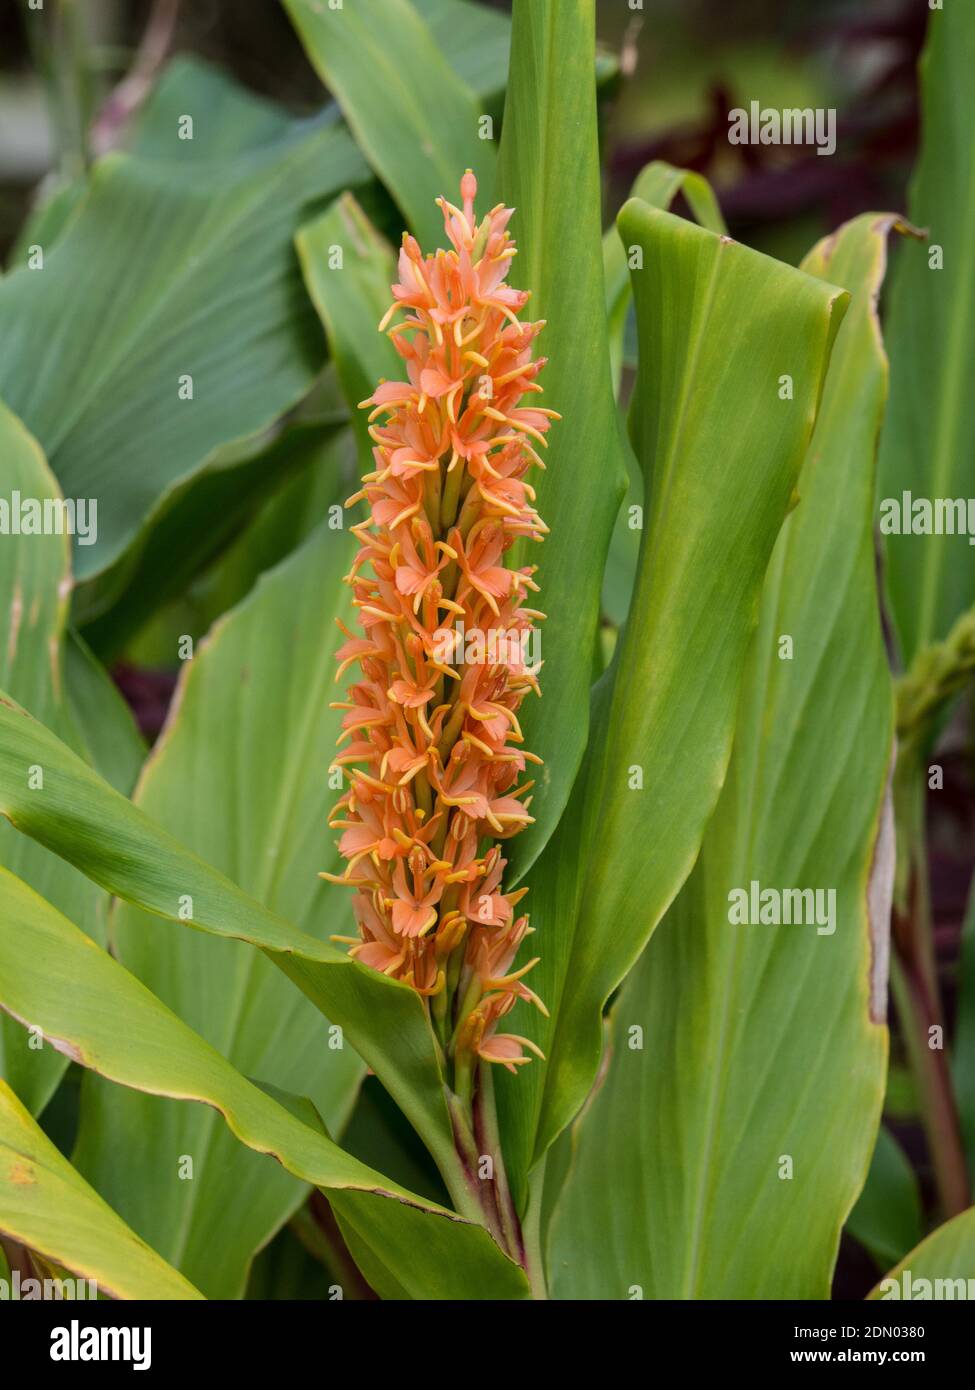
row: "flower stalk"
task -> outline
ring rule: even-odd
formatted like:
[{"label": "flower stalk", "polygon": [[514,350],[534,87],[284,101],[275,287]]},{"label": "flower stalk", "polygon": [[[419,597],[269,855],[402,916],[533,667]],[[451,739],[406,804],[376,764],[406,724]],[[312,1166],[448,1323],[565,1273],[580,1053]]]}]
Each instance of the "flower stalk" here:
[{"label": "flower stalk", "polygon": [[[425,257],[413,237],[404,233],[392,303],[381,324],[405,364],[406,381],[382,381],[367,401],[375,467],[348,505],[365,501],[370,515],[352,529],[359,547],[349,576],[359,631],[344,630],[338,677],[356,664],[360,671],[345,700],[338,764],[349,783],[332,816],[346,870],[332,880],[353,887],[358,938],[343,938],[361,963],[410,985],[422,998],[443,1058],[459,1163],[479,1194],[484,1220],[513,1257],[524,1260],[520,1231],[504,1175],[489,1070],[496,1063],[513,1072],[541,1052],[531,1040],[499,1028],[520,999],[546,1011],[524,979],[538,959],[513,967],[519,948],[531,932],[527,915],[514,911],[527,890],[505,891],[503,843],[531,823],[528,764],[541,761],[525,748],[517,711],[528,692],[539,693],[538,670],[526,655],[541,612],[530,606],[536,566],[508,567],[504,556],[520,538],[541,542],[546,530],[525,474],[536,465],[554,412],[535,402],[544,358],[533,358],[533,344],[544,323],[519,320],[529,294],[505,284],[515,247],[506,228],[513,211],[497,205],[478,223],[473,212],[477,180],[468,170],[461,182],[461,207],[439,199],[450,248]],[[493,1158],[494,1182],[477,1178],[478,1144]]]}]

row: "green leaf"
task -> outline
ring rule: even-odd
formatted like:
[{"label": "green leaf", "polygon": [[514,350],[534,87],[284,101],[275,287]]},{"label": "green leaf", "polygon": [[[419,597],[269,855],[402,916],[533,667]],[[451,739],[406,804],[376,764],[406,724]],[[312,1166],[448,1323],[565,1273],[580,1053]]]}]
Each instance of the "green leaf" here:
[{"label": "green leaf", "polygon": [[[626,449],[628,488],[614,528],[607,557],[602,590],[603,609],[610,622],[618,628],[622,626],[628,609],[638,562],[641,528],[631,524],[631,519],[642,512],[642,475],[631,448]],[[663,161],[655,161],[645,166],[634,182],[631,195],[663,210],[669,210],[674,198],[682,191],[699,225],[722,235],[727,230],[715,196],[708,181],[695,172],[677,168]],[[627,263],[629,251],[613,226],[605,234],[603,240],[603,259],[614,393],[618,395],[623,363],[625,330],[632,308],[632,292]]]},{"label": "green leaf", "polygon": [[[634,199],[622,209],[618,222],[625,244],[642,246],[644,269],[633,274],[640,339],[640,368],[631,411],[631,430],[645,476],[645,528],[633,604],[610,669],[597,687],[591,747],[560,827],[531,877],[530,907],[540,961],[531,981],[552,1012],[549,1022],[531,1015],[520,1021],[550,1059],[503,1083],[504,1131],[515,1172],[524,1174],[578,1110],[595,1077],[601,1049],[600,1009],[637,958],[691,870],[727,770],[747,650],[754,631],[763,580],[812,431],[829,355],[848,298],[844,292]],[[784,374],[793,380],[793,400],[780,398]]]},{"label": "green leaf", "polygon": [[[135,118],[127,144],[129,151],[143,159],[177,164],[182,168],[201,162],[260,157],[261,148],[282,139],[293,126],[294,118],[287,110],[241,86],[221,69],[192,55],[178,54],[170,60]],[[189,114],[193,120],[192,140],[181,134],[181,124]]]},{"label": "green leaf", "polygon": [[511,227],[521,249],[510,276],[517,287],[532,291],[526,314],[546,321],[539,350],[550,360],[541,377],[545,405],[562,413],[549,434],[545,473],[533,479],[539,512],[551,530],[542,547],[514,547],[511,564],[538,563],[539,605],[548,615],[541,634],[542,700],[529,699],[520,715],[527,747],[544,760],[531,806],[536,823],[511,843],[509,877],[513,886],[545,846],[564,809],[586,745],[589,715],[590,654],[596,641],[602,575],[611,531],[625,489],[626,473],[611,380],[601,253],[600,180],[594,73],[594,6],[587,0],[515,0],[511,74],[505,108],[500,170],[500,197],[517,211]]},{"label": "green leaf", "polygon": [[52,247],[60,237],[76,212],[88,190],[88,179],[83,176],[78,176],[56,186],[52,191],[43,191],[40,200],[23,224],[7,259],[7,272],[27,264],[32,248],[40,245],[46,249]]},{"label": "green leaf", "polygon": [[[301,284],[291,238],[312,207],[367,172],[343,130],[317,121],[298,123],[248,161],[163,162],[113,155],[99,162],[90,174],[90,192],[56,246],[46,255],[43,270],[20,269],[0,283],[0,392],[37,435],[67,496],[98,501],[98,542],[74,548],[77,577],[86,581],[121,561],[112,590],[124,583],[147,522],[174,504],[194,476],[221,465],[220,447],[256,436],[305,393],[322,362],[321,332]],[[193,378],[193,399],[179,399],[181,377]]]},{"label": "green leaf", "polygon": [[503,96],[508,73],[511,38],[511,22],[508,16],[479,3],[470,3],[466,0],[412,0],[415,9],[429,29],[434,41],[455,72],[481,100],[490,105]]},{"label": "green leaf", "polygon": [[[745,674],[731,765],[697,865],[614,1005],[609,1076],[578,1124],[576,1163],[558,1206],[553,1241],[554,1285],[564,1297],[625,1297],[633,1284],[648,1298],[826,1298],[842,1225],[864,1181],[883,1100],[887,1047],[884,1019],[893,846],[887,785],[893,737],[892,695],[875,585],[872,517],[876,442],[886,394],[886,369],[875,312],[892,219],[871,213],[817,246],[804,263],[811,277],[848,286],[856,294],[838,335],[813,436],[799,482],[799,500],[776,543]],[[796,354],[815,350],[807,306],[835,303],[832,287],[783,268],[766,270],[767,293],[782,293],[780,320],[759,305],[751,319],[740,313],[735,359],[754,383],[790,369],[809,392],[800,406],[807,420],[815,404],[819,372]],[[753,892],[811,890],[803,925],[742,924],[731,910]],[[777,400],[762,411],[742,379],[713,367],[702,379],[732,387],[734,437],[742,443],[742,422],[756,418],[771,433],[775,412],[797,407]],[[654,850],[649,885],[637,859],[621,863],[620,851],[638,832],[619,835],[615,873],[648,894],[672,855]],[[684,754],[661,784],[658,761],[647,765],[655,801],[678,777],[686,786],[694,750]],[[596,904],[583,921],[625,923],[631,916],[620,893],[607,913]],[[712,557],[715,581],[732,582],[728,565],[741,542],[731,537],[731,550]],[[662,646],[642,631],[657,680],[663,679]],[[741,465],[718,453],[738,498],[742,497]],[[806,344],[778,336],[779,322],[791,322]],[[697,674],[698,688],[714,681],[709,659]],[[771,339],[763,356],[741,332]],[[735,301],[718,284],[711,310]],[[699,419],[702,403],[689,400],[685,420]],[[673,496],[677,470],[657,482]],[[725,525],[742,511],[724,501]],[[641,843],[660,845],[652,823]],[[677,630],[701,632],[699,617]],[[638,634],[641,595],[630,621]],[[752,450],[773,449],[770,434]],[[694,662],[685,637],[681,660]]]},{"label": "green leaf", "polygon": [[[274,912],[316,938],[352,931],[351,894],[318,879],[320,868],[338,871],[339,861],[327,831],[328,812],[339,794],[328,785],[328,770],[340,729],[340,712],[329,708],[341,634],[334,621],[339,613],[350,621],[349,590],[341,581],[352,558],[348,536],[325,527],[261,582],[245,602],[222,620],[183,668],[170,719],[139,784],[134,801],[152,818]],[[212,1298],[240,1295],[250,1260],[304,1197],[301,1186],[285,1176],[269,1184],[263,1163],[237,1145],[210,1109],[173,1106],[97,1084],[86,1089],[79,1167],[125,1219]],[[347,1044],[335,1050],[319,1012],[272,964],[243,942],[232,945],[197,932],[159,932],[147,915],[122,904],[112,922],[115,956],[185,1021],[247,1075],[310,1096],[332,1133],[342,1130],[363,1074],[362,1064]],[[197,1167],[193,1182],[172,1181],[173,1154],[191,1155]]]},{"label": "green leaf", "polygon": [[[0,813],[23,833],[52,850],[116,896],[163,918],[231,940],[244,940],[260,948],[344,1033],[359,1055],[373,1069],[431,1151],[448,1180],[454,1151],[453,1136],[433,1035],[422,1001],[413,989],[356,963],[342,950],[296,929],[202,860],[103,781],[48,730],[0,692]],[[44,795],[27,790],[25,770],[34,763],[45,769]]]},{"label": "green leaf", "polygon": [[[938,1228],[905,1257],[868,1295],[869,1300],[904,1299],[970,1299],[975,1282],[975,1207],[972,1207]],[[916,1285],[919,1280],[928,1281],[928,1287]],[[967,1281],[959,1288],[958,1280]]]},{"label": "green leaf", "polygon": [[[275,1159],[301,1181],[321,1188],[358,1238],[410,1298],[525,1298],[528,1286],[522,1271],[503,1254],[486,1230],[406,1191],[350,1156],[249,1081],[111,957],[12,875],[0,870],[0,896],[5,910],[0,936],[0,1007],[42,1029],[45,1037],[80,1063],[113,1081],[155,1095],[201,1102],[218,1110],[241,1143],[265,1156],[266,1179],[272,1181]],[[178,1154],[173,1155],[172,1181],[177,1181]]]},{"label": "green leaf", "polygon": [[317,426],[296,426],[288,433],[304,437],[299,447],[305,455],[297,470],[267,502],[213,568],[184,600],[192,609],[192,624],[188,628],[180,617],[164,648],[167,661],[178,648],[178,635],[190,631],[204,635],[216,620],[246,596],[260,577],[299,547],[329,517],[329,509],[350,494],[357,478],[356,447],[349,427],[324,436]]},{"label": "green leaf", "polygon": [[130,795],[147,752],[147,746],[123,697],[105,669],[76,632],[69,630],[64,647],[64,681],[69,710],[89,753],[89,761],[112,786],[125,795]]},{"label": "green leaf", "polygon": [[[949,5],[928,15],[928,37],[921,63],[923,144],[909,199],[909,215],[915,226],[928,228],[928,247],[905,243],[895,268],[885,330],[890,355],[891,399],[881,445],[879,497],[900,503],[904,492],[931,501],[972,496],[972,441],[975,436],[975,395],[970,388],[970,364],[975,354],[975,161],[971,159],[970,138],[975,119],[975,88],[969,78],[975,62],[975,9],[969,5]],[[924,645],[945,637],[955,619],[975,602],[975,572],[964,535],[889,535],[885,537],[887,594],[905,666]],[[942,249],[943,269],[930,269],[930,256],[936,246]]]},{"label": "green leaf", "polygon": [[178,487],[154,515],[134,562],[114,568],[105,578],[85,587],[75,600],[73,616],[83,627],[83,636],[105,661],[130,652],[134,638],[141,638],[152,617],[169,604],[181,601],[194,581],[244,535],[258,512],[332,446],[344,429],[343,421],[272,427],[259,441],[249,441],[241,448],[220,449],[209,467],[185,486]]},{"label": "green leaf", "polygon": [[391,301],[391,284],[396,278],[396,259],[391,248],[375,229],[353,196],[347,192],[320,217],[300,230],[295,241],[307,288],[326,331],[330,354],[349,405],[352,427],[356,436],[363,471],[373,466],[373,442],[368,433],[368,413],[358,409],[359,403],[371,395],[380,379],[399,379],[402,363],[389,337],[376,329]]},{"label": "green leaf", "polygon": [[917,1177],[906,1154],[888,1129],[881,1125],[865,1185],[846,1223],[846,1230],[870,1253],[881,1268],[888,1268],[920,1241],[922,1232],[920,1195]]},{"label": "green leaf", "polygon": [[40,1129],[6,1083],[0,1079],[0,1231],[81,1278],[95,1280],[99,1289],[119,1299],[200,1299],[200,1293],[120,1220],[98,1193],[88,1186]]},{"label": "green leaf", "polygon": [[[675,198],[682,192],[698,224],[719,234],[726,234],[727,228],[710,184],[703,176],[693,171],[679,168],[664,161],[653,161],[642,169],[633,184],[630,195],[662,210],[669,210]],[[625,247],[615,227],[611,227],[603,237],[603,258],[607,312],[609,319],[610,343],[614,389],[618,392],[622,367],[624,328],[632,303],[632,292],[627,262],[629,248]]]},{"label": "green leaf", "polygon": [[479,107],[473,93],[450,66],[423,20],[407,0],[358,0],[332,9],[325,0],[283,0],[311,62],[339,104],[360,148],[395,199],[426,252],[444,242],[443,218],[434,201],[441,195],[456,203],[460,180],[466,168],[473,168],[489,206],[494,180],[494,145],[479,136]]},{"label": "green leaf", "polygon": [[[65,700],[62,646],[70,585],[69,542],[66,534],[19,534],[13,531],[13,516],[7,515],[9,532],[0,539],[0,683],[78,749],[82,746]],[[30,843],[4,827],[0,833],[0,860],[75,918],[89,932],[104,938],[103,896],[74,869],[38,845]],[[16,416],[0,403],[0,448],[4,507],[20,516],[18,501],[54,508],[60,506],[61,494],[37,443]],[[0,1018],[0,1072],[32,1112],[39,1113],[52,1094],[67,1064],[60,1057],[28,1048],[23,1033]],[[28,791],[29,764],[22,765],[19,774],[25,794],[36,796],[44,793]]]}]

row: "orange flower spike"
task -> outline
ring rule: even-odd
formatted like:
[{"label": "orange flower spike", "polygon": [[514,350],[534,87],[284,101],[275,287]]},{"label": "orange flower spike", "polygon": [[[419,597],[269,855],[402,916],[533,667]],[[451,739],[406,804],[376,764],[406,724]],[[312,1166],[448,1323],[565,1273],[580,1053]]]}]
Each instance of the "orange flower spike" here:
[{"label": "orange flower spike", "polygon": [[348,578],[362,636],[343,629],[338,678],[358,663],[362,678],[349,688],[339,759],[350,786],[332,817],[347,872],[326,877],[354,888],[358,936],[350,952],[364,964],[407,983],[426,999],[458,1087],[478,1058],[515,1070],[539,1050],[528,1040],[496,1029],[519,1000],[545,1007],[522,979],[537,961],[512,969],[514,957],[529,929],[527,917],[514,918],[514,907],[526,890],[506,895],[501,881],[506,864],[495,841],[506,840],[529,824],[530,781],[517,784],[533,754],[522,750],[517,710],[528,690],[537,690],[537,668],[525,658],[539,612],[521,606],[534,585],[531,566],[513,571],[503,557],[520,536],[541,541],[546,531],[525,473],[542,462],[536,451],[556,414],[535,404],[544,358],[533,358],[533,344],[543,325],[517,319],[529,296],[505,283],[516,249],[506,228],[513,211],[499,205],[475,221],[476,178],[467,170],[460,184],[460,207],[439,198],[449,248],[425,257],[414,237],[404,233],[392,303],[380,325],[403,361],[405,380],[383,381],[366,401],[375,465],[351,503],[365,500],[370,516],[352,529],[360,547]]}]

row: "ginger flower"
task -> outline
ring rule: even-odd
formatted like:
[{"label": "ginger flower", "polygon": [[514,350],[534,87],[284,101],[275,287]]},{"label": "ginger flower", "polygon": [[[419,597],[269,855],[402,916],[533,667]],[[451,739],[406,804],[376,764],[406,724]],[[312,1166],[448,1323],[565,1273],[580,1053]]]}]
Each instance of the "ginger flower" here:
[{"label": "ginger flower", "polygon": [[461,209],[440,198],[449,248],[425,257],[412,235],[404,234],[392,304],[381,324],[404,362],[405,381],[383,381],[367,401],[375,467],[348,505],[365,501],[369,517],[352,528],[360,547],[348,577],[360,626],[339,649],[339,677],[354,665],[360,672],[344,703],[339,756],[349,787],[332,814],[346,871],[331,880],[354,887],[358,937],[350,953],[369,966],[408,984],[424,997],[459,1090],[477,1058],[515,1070],[539,1050],[529,1040],[497,1028],[520,999],[545,1009],[523,979],[536,960],[513,970],[514,956],[531,928],[514,910],[527,890],[504,892],[502,843],[530,823],[530,781],[520,780],[535,756],[524,749],[517,711],[528,691],[538,692],[538,668],[528,657],[536,620],[545,616],[529,605],[535,567],[509,568],[504,556],[521,537],[540,542],[546,530],[525,474],[537,464],[553,412],[533,403],[544,359],[531,356],[542,323],[518,319],[529,295],[504,283],[515,248],[506,228],[513,211],[498,205],[478,223],[474,215],[476,180],[469,170],[461,181]]}]

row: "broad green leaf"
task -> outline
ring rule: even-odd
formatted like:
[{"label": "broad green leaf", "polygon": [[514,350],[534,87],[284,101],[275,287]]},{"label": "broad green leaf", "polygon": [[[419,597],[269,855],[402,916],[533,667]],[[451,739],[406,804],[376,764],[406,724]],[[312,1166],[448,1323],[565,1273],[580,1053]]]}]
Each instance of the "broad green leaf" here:
[{"label": "broad green leaf", "polygon": [[[888,381],[875,312],[892,218],[869,214],[817,246],[804,263],[811,279],[783,269],[766,272],[790,287],[788,314],[817,289],[827,303],[840,283],[855,293],[839,332],[794,508],[775,546],[746,669],[731,764],[696,867],[615,1003],[609,1075],[578,1124],[576,1164],[559,1201],[553,1234],[554,1287],[564,1297],[624,1297],[637,1284],[646,1298],[827,1298],[840,1231],[865,1178],[883,1100],[887,1052],[886,973],[893,864],[892,820],[885,799],[893,737],[893,704],[874,577],[873,514],[875,449]],[[804,893],[802,924],[766,924],[732,915],[740,892],[755,900],[769,889],[780,905],[789,889]],[[795,347],[778,338],[764,360],[776,372],[795,365]],[[815,408],[817,374],[804,365],[794,376],[812,387],[803,410]],[[736,354],[761,379],[755,351],[739,339]],[[622,863],[617,850],[616,873],[640,883],[639,862]],[[748,416],[747,389],[740,383],[734,429]],[[760,311],[750,329],[774,335],[773,321]],[[619,924],[630,916],[618,897],[607,920]],[[660,490],[678,486],[677,472],[657,475]],[[715,563],[729,584],[732,550]],[[765,418],[790,406],[774,394]],[[662,647],[651,640],[648,647],[658,674]],[[686,782],[691,752],[678,765]],[[630,626],[638,633],[639,595]],[[710,661],[696,679],[710,683]],[[701,408],[690,400],[687,421]]]},{"label": "broad green leaf", "polygon": [[7,1084],[0,1079],[0,1232],[70,1271],[74,1277],[95,1280],[100,1290],[118,1299],[200,1299],[200,1293],[120,1220],[94,1189],[88,1186],[41,1130]]},{"label": "broad green leaf", "polygon": [[[351,894],[318,878],[319,869],[339,870],[338,856],[327,830],[328,812],[340,793],[329,787],[328,773],[340,727],[340,711],[328,708],[334,687],[336,649],[343,639],[334,617],[351,618],[348,587],[341,582],[352,558],[348,535],[325,527],[261,582],[241,606],[222,619],[183,670],[169,723],[153,752],[133,799],[144,811],[268,908],[316,938],[352,932]],[[172,1105],[97,1083],[85,1089],[82,1144],[76,1158],[82,1171],[137,1231],[211,1297],[239,1296],[245,1284],[249,1262],[304,1197],[301,1186],[282,1171],[271,1183],[262,1163],[237,1145],[211,1109]],[[114,954],[155,994],[247,1076],[310,1096],[331,1132],[341,1132],[364,1072],[349,1044],[336,1048],[319,1011],[271,963],[243,942],[231,945],[199,932],[161,932],[147,915],[123,904],[112,919]],[[193,1182],[173,1181],[173,1154],[190,1155],[196,1167]]]},{"label": "broad green leaf", "polygon": [[[98,501],[98,542],[74,548],[77,578],[85,581],[124,559],[130,565],[144,527],[203,471],[220,465],[220,447],[258,435],[307,391],[323,357],[320,329],[302,287],[291,237],[312,208],[367,173],[343,129],[319,121],[295,123],[248,161],[157,161],[114,155],[99,162],[90,174],[90,192],[40,270],[20,269],[0,283],[0,392],[37,436],[67,497]],[[122,564],[116,582],[129,578]]]},{"label": "broad green leaf", "polygon": [[352,0],[336,9],[325,0],[283,0],[311,62],[339,104],[360,148],[394,198],[425,250],[430,252],[444,241],[443,217],[434,201],[440,196],[457,203],[460,179],[469,166],[477,175],[486,207],[490,205],[494,180],[494,144],[479,130],[480,111],[473,92],[452,69],[420,16],[408,0]]},{"label": "broad green leaf", "polygon": [[975,1207],[972,1207],[938,1228],[905,1257],[867,1296],[872,1300],[906,1299],[937,1300],[971,1299],[975,1290]]},{"label": "broad green leaf", "polygon": [[300,230],[295,241],[307,288],[320,316],[328,338],[329,351],[350,408],[351,421],[357,440],[362,468],[373,467],[372,453],[373,443],[368,433],[368,414],[357,405],[371,395],[380,379],[399,379],[403,364],[389,337],[376,329],[391,301],[391,284],[397,277],[394,252],[372,225],[353,196],[347,192],[320,217]]},{"label": "broad green leaf", "polygon": [[33,209],[22,226],[6,262],[8,272],[26,265],[32,252],[32,248],[39,246],[50,248],[56,243],[76,213],[88,189],[88,182],[86,177],[80,175],[58,185],[52,192],[43,194],[42,199]]},{"label": "broad green leaf", "polygon": [[[916,226],[928,229],[928,246],[905,243],[895,268],[885,330],[891,365],[891,400],[881,444],[879,496],[901,503],[904,493],[926,500],[967,499],[972,495],[972,442],[975,437],[975,395],[970,388],[970,365],[975,353],[975,163],[971,156],[971,133],[975,123],[975,86],[969,77],[975,64],[975,7],[951,3],[929,14],[927,43],[921,62],[922,148],[909,199],[909,217]],[[886,535],[886,590],[904,664],[908,666],[920,648],[945,637],[955,619],[975,602],[975,564],[965,535]]]},{"label": "broad green leaf", "polygon": [[[710,183],[697,172],[676,167],[664,161],[653,161],[644,167],[634,182],[629,195],[663,210],[669,210],[675,198],[682,192],[698,224],[720,235],[728,231]],[[603,237],[603,257],[607,313],[609,320],[610,348],[614,388],[618,392],[622,367],[624,326],[632,304],[632,292],[628,268],[628,255],[637,248],[626,248],[614,226]]]},{"label": "broad green leaf", "polygon": [[[622,627],[628,609],[639,555],[641,528],[634,523],[642,514],[642,477],[632,449],[626,448],[628,488],[612,534],[603,578],[602,602],[605,615],[615,627]],[[727,230],[715,196],[707,180],[695,172],[677,168],[663,161],[654,161],[645,167],[634,182],[631,195],[663,210],[669,210],[674,198],[682,191],[698,224],[721,235]],[[603,236],[603,259],[614,394],[618,395],[623,363],[625,330],[632,308],[632,292],[628,269],[628,258],[640,254],[640,247],[626,248],[616,228],[612,227]]]},{"label": "broad green leaf", "polygon": [[[287,110],[241,86],[219,68],[192,55],[178,54],[168,63],[136,117],[127,144],[129,151],[143,159],[179,163],[222,161],[258,156],[262,147],[284,138],[295,119]],[[192,118],[192,138],[187,138],[186,117]]]},{"label": "broad green leaf", "polygon": [[177,1100],[202,1102],[220,1112],[236,1139],[264,1156],[267,1179],[272,1180],[275,1159],[301,1181],[321,1188],[357,1237],[408,1296],[418,1298],[525,1297],[528,1288],[522,1271],[503,1254],[486,1230],[406,1191],[350,1156],[247,1079],[110,956],[17,879],[0,870],[0,900],[5,908],[0,939],[0,1007],[43,1031],[44,1036],[84,1066],[121,1085]]},{"label": "broad green leaf", "polygon": [[888,1268],[920,1241],[922,1232],[920,1194],[917,1176],[906,1154],[886,1126],[881,1125],[865,1185],[846,1223],[846,1229],[874,1258],[881,1268]]},{"label": "broad green leaf", "polygon": [[[640,337],[640,370],[631,407],[631,433],[645,474],[645,528],[633,603],[611,667],[596,688],[591,748],[559,829],[530,878],[529,906],[540,961],[532,983],[551,1010],[550,1021],[529,1014],[518,1021],[539,1043],[549,1060],[503,1081],[504,1132],[514,1171],[523,1176],[578,1110],[595,1077],[601,1053],[601,1006],[628,972],[689,874],[726,774],[747,650],[756,625],[762,584],[811,434],[833,341],[848,298],[843,292],[679,218],[632,199],[618,217],[624,244],[642,246],[644,269],[632,272]],[[783,399],[783,376],[792,380],[792,399]]]},{"label": "broad green leaf", "polygon": [[[62,646],[70,587],[69,542],[67,534],[19,534],[22,505],[49,509],[51,522],[61,501],[60,492],[37,443],[16,416],[0,403],[0,493],[7,516],[0,542],[0,684],[75,747],[82,746],[65,700]],[[96,936],[104,937],[104,896],[72,868],[40,846],[26,841],[4,826],[0,831],[0,862],[19,874]],[[67,1066],[63,1058],[29,1048],[24,1033],[0,1018],[0,1071],[32,1113],[40,1112]],[[28,789],[28,764],[19,772],[26,795],[44,795]]]},{"label": "broad green leaf", "polygon": [[[48,730],[0,692],[0,813],[24,834],[52,850],[116,896],[163,918],[231,940],[244,940],[260,948],[343,1032],[358,1054],[373,1069],[444,1170],[450,1171],[453,1138],[432,1031],[420,997],[410,988],[356,963],[343,951],[293,927],[191,851],[101,779]],[[26,789],[26,769],[36,764],[45,770],[43,795]],[[242,797],[239,814],[245,814],[249,803]],[[324,846],[324,823],[317,831]]]},{"label": "broad green leaf", "polygon": [[[256,510],[300,472],[323,444],[304,427],[308,397],[299,408],[297,424],[283,431],[276,426],[239,446],[222,447],[210,458],[206,472],[175,491],[156,515],[135,564],[118,568],[99,583],[87,585],[74,606],[75,621],[84,624],[86,636],[103,657],[117,655],[144,628],[150,616],[182,597],[195,578],[228,544],[247,530]],[[240,173],[259,165],[298,128],[290,113],[241,87],[220,70],[194,57],[177,56],[169,63],[134,123],[129,149],[141,159],[160,163],[171,176],[199,177],[199,168],[218,160],[222,179],[232,167]],[[193,140],[180,138],[183,116],[193,118]],[[179,632],[206,630],[183,626]],[[304,303],[298,316],[307,315]]]},{"label": "broad green leaf", "polygon": [[511,282],[533,294],[524,314],[547,322],[538,344],[548,363],[540,378],[544,404],[562,413],[548,435],[545,472],[533,478],[539,512],[550,529],[543,546],[515,547],[512,564],[538,564],[539,607],[548,614],[541,633],[542,700],[529,699],[521,714],[526,747],[543,759],[531,808],[537,822],[509,844],[511,884],[525,873],[551,835],[563,811],[585,749],[588,729],[590,672],[588,655],[594,648],[599,615],[601,582],[609,540],[627,480],[611,380],[601,253],[600,180],[594,73],[594,8],[590,0],[515,0],[511,65],[500,162],[500,197],[517,211],[511,227],[520,249],[511,271]]}]

